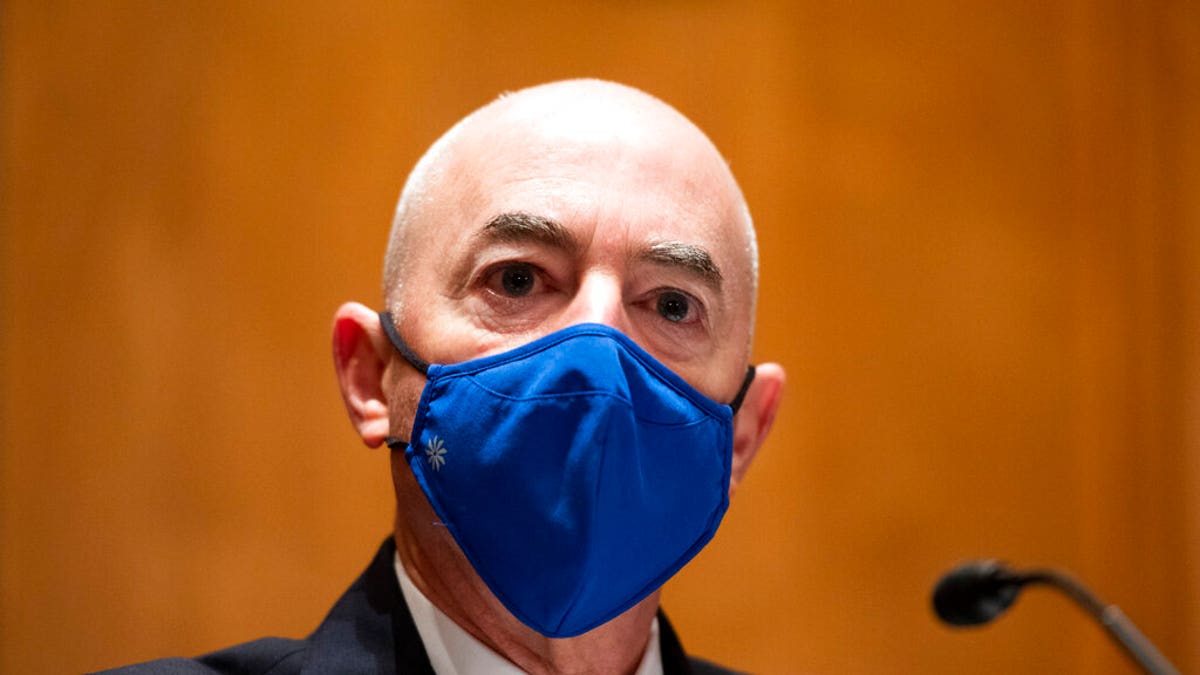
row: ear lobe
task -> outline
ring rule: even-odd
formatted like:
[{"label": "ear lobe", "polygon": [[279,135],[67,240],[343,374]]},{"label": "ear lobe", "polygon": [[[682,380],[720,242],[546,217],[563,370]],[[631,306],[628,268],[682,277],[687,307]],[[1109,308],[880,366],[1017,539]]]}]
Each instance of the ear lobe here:
[{"label": "ear lobe", "polygon": [[765,440],[773,424],[782,396],[782,392],[786,377],[781,365],[774,363],[765,363],[757,366],[755,378],[747,391],[741,407],[734,419],[733,448],[730,487],[731,496],[741,481],[762,444]]},{"label": "ear lobe", "polygon": [[333,359],[338,382],[349,418],[367,447],[378,447],[389,433],[387,399],[383,389],[383,375],[388,361],[382,347],[383,341],[377,313],[358,303],[345,303],[335,312],[332,337]]}]

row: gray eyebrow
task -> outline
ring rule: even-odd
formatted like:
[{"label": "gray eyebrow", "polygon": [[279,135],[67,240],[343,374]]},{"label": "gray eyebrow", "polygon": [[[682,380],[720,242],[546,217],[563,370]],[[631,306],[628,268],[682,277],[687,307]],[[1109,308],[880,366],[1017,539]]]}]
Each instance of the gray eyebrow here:
[{"label": "gray eyebrow", "polygon": [[[532,241],[577,254],[580,248],[578,241],[572,232],[553,219],[521,211],[501,213],[490,219],[475,236],[486,240],[508,242],[523,242]],[[724,276],[706,249],[696,245],[677,241],[665,241],[652,244],[635,254],[637,260],[657,265],[679,269],[698,278],[715,291],[721,291]]]},{"label": "gray eyebrow", "polygon": [[501,213],[488,221],[477,235],[488,240],[508,242],[520,242],[533,241],[573,253],[579,250],[579,245],[574,235],[566,228],[552,219],[520,211]]},{"label": "gray eyebrow", "polygon": [[675,241],[667,241],[654,244],[639,252],[636,258],[646,262],[680,269],[699,278],[715,291],[720,292],[723,281],[723,276],[719,268],[705,249],[696,245]]}]

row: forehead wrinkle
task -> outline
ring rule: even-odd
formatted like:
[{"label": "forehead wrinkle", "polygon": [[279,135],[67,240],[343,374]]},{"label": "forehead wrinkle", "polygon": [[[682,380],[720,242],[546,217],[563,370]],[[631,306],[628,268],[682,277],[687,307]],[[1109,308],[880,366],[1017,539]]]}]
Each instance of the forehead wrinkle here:
[{"label": "forehead wrinkle", "polygon": [[724,279],[723,274],[710,255],[703,247],[679,241],[665,241],[652,244],[636,253],[636,260],[678,269],[698,278],[716,292],[720,292]]},{"label": "forehead wrinkle", "polygon": [[477,238],[508,243],[536,242],[572,253],[579,251],[579,244],[573,233],[555,220],[525,212],[518,211],[502,213],[490,219],[476,235]]}]

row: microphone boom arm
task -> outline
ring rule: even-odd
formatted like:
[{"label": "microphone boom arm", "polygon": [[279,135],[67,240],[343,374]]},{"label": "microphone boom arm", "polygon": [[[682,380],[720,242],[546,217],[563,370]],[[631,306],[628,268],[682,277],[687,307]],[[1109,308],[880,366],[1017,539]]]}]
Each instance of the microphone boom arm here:
[{"label": "microphone boom arm", "polygon": [[1106,604],[1077,580],[1068,574],[1052,569],[1032,569],[1022,574],[1022,584],[1045,584],[1061,590],[1096,619],[1120,645],[1130,657],[1151,675],[1179,675],[1179,672],[1153,644],[1115,604]]}]

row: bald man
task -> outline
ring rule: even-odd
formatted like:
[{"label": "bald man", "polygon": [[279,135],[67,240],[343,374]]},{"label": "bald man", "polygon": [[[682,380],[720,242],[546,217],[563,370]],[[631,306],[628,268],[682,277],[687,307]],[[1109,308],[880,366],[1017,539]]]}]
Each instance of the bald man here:
[{"label": "bald man", "polygon": [[780,365],[750,363],[757,277],[756,238],[742,194],[721,155],[701,131],[671,107],[635,89],[598,81],[566,81],[508,94],[468,116],[438,140],[418,163],[401,193],[385,260],[383,311],[348,302],[334,314],[333,351],[337,376],[351,423],[367,447],[389,446],[396,505],[395,529],[372,563],[308,640],[265,639],[192,660],[165,660],[137,666],[130,672],[347,673],[729,673],[685,654],[659,606],[660,586],[707,543],[772,424],[785,378]]}]

